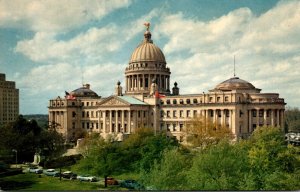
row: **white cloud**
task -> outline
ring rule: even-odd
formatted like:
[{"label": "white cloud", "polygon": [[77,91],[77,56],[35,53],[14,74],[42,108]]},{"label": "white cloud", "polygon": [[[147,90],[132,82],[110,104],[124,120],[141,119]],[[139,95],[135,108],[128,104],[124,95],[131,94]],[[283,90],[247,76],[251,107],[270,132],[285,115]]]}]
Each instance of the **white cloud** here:
[{"label": "white cloud", "polygon": [[73,65],[68,63],[58,63],[52,64],[39,66],[32,69],[25,75],[24,75],[18,80],[19,87],[24,87],[30,90],[25,94],[28,96],[33,96],[37,94],[42,94],[55,95],[60,94],[56,91],[60,90],[62,95],[65,90],[71,91],[77,88],[81,87],[82,82],[82,76],[84,83],[90,83],[94,91],[101,95],[110,95],[114,90],[114,86],[119,79],[118,78],[122,73],[122,69],[119,64],[112,63],[102,64],[98,64],[87,66],[81,67],[77,65]]},{"label": "white cloud", "polygon": [[160,14],[161,10],[157,9],[154,9],[140,18],[131,22],[130,24],[124,26],[113,24],[109,24],[103,27],[99,28],[94,27],[90,28],[86,31],[79,34],[69,40],[59,39],[57,33],[43,32],[36,32],[33,38],[19,41],[15,47],[15,51],[23,54],[35,62],[43,62],[62,61],[66,62],[67,61],[71,62],[77,61],[83,58],[89,62],[96,63],[103,60],[107,53],[112,53],[118,51],[124,44],[130,40],[137,34],[144,30],[143,25],[144,21],[149,21]]},{"label": "white cloud", "polygon": [[79,58],[84,57],[88,60],[103,56],[107,53],[117,50],[120,46],[120,42],[119,38],[117,34],[116,26],[111,25],[101,28],[90,28],[87,32],[78,35],[72,39],[68,40],[57,40],[56,35],[51,33],[37,32],[33,38],[34,39],[19,41],[15,49],[16,52],[19,52],[25,55],[34,61],[40,62],[52,60],[64,61],[69,60],[75,60]]},{"label": "white cloud", "polygon": [[[300,82],[300,76],[298,68],[299,64],[300,36],[300,1],[282,1],[273,8],[261,15],[257,16],[252,13],[250,9],[246,8],[242,8],[232,11],[226,15],[207,22],[200,21],[193,18],[187,18],[181,13],[174,14],[163,17],[160,24],[156,28],[161,35],[169,39],[163,48],[168,63],[171,68],[173,81],[177,81],[181,87],[181,93],[199,93],[201,90],[206,91],[233,75],[233,56],[236,55],[236,71],[238,76],[243,79],[249,81],[264,92],[279,92],[282,97],[286,97],[287,102],[295,106],[298,100],[296,96],[291,93],[290,95],[284,94],[287,89],[292,90],[296,89],[295,82]],[[190,54],[189,58],[178,56],[185,52]]]},{"label": "white cloud", "polygon": [[33,0],[13,0],[15,1],[0,0],[0,27],[14,27],[28,29],[35,31],[50,32],[63,32],[80,26],[92,20],[100,19],[114,10],[124,7],[129,6],[131,2],[130,0],[100,0],[102,1],[88,0],[83,1],[81,0],[45,0],[41,1]]}]

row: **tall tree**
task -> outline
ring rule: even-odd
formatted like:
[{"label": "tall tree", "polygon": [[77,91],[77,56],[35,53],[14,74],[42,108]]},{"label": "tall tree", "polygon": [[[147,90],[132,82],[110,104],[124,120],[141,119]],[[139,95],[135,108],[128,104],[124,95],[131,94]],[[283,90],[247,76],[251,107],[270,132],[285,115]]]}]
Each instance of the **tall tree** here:
[{"label": "tall tree", "polygon": [[194,147],[198,147],[202,148],[209,145],[218,143],[222,140],[227,139],[229,140],[233,138],[233,135],[230,129],[224,125],[219,125],[213,122],[208,118],[203,117],[205,116],[201,116],[193,119],[188,122],[186,127],[185,134],[185,135],[187,139],[187,143],[193,146]]}]

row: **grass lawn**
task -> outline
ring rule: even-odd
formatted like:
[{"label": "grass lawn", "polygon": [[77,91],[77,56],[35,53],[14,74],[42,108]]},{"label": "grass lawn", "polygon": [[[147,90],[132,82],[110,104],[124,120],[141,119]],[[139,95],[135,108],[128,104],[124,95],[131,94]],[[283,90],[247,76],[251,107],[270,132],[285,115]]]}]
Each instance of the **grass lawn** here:
[{"label": "grass lawn", "polygon": [[39,191],[44,190],[121,190],[123,189],[117,186],[109,186],[108,188],[104,188],[103,182],[81,182],[77,180],[72,180],[62,179],[60,182],[59,177],[52,177],[43,175],[42,174],[40,179],[37,174],[31,173],[26,173],[22,174],[11,176],[0,178],[0,189],[3,190],[35,190]]}]

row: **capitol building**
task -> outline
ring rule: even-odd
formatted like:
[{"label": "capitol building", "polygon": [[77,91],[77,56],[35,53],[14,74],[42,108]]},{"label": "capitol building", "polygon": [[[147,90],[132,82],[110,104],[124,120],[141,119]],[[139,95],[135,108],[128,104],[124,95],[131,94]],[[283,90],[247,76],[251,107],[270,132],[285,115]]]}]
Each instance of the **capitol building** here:
[{"label": "capitol building", "polygon": [[49,123],[56,124],[55,129],[64,135],[67,141],[73,141],[77,131],[95,132],[106,138],[113,135],[120,139],[129,134],[133,133],[138,129],[144,127],[153,129],[154,132],[166,132],[168,136],[176,137],[180,142],[184,142],[184,130],[190,120],[196,117],[203,117],[208,119],[216,125],[224,126],[231,130],[236,138],[245,138],[249,136],[257,126],[273,126],[284,127],[284,117],[285,103],[283,98],[280,98],[278,93],[261,93],[261,89],[257,88],[252,84],[235,76],[222,82],[217,85],[212,85],[212,89],[206,93],[192,94],[181,94],[178,84],[176,82],[170,88],[170,79],[171,71],[168,67],[165,57],[161,49],[154,44],[148,26],[142,42],[136,47],[131,56],[128,64],[125,68],[125,85],[121,85],[120,81],[115,83],[115,94],[108,97],[102,97],[93,91],[90,84],[86,84],[81,87],[70,92],[66,92],[66,97],[58,97],[49,101]]}]

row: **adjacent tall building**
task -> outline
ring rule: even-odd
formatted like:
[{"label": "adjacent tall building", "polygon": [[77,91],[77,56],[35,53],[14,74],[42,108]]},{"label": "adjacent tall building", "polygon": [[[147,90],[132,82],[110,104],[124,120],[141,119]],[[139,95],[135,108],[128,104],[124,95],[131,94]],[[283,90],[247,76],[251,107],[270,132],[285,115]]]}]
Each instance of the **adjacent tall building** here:
[{"label": "adjacent tall building", "polygon": [[256,127],[265,125],[283,127],[284,125],[284,117],[285,103],[283,98],[280,98],[278,93],[261,93],[261,89],[259,89],[250,83],[235,76],[220,83],[206,93],[192,94],[180,94],[178,84],[175,82],[171,90],[170,85],[170,78],[171,72],[167,65],[166,59],[161,49],[154,44],[151,38],[151,33],[148,27],[144,35],[144,39],[133,52],[130,58],[128,66],[125,69],[125,88],[124,91],[119,81],[115,86],[115,94],[105,98],[103,98],[93,91],[88,83],[80,88],[66,94],[66,96],[50,100],[49,105],[49,121],[56,124],[56,129],[64,135],[67,140],[73,140],[76,134],[76,131],[85,130],[89,132],[96,132],[100,134],[104,137],[111,135],[116,135],[120,140],[125,135],[130,134],[142,127],[147,127],[152,128],[154,132],[165,131],[170,136],[174,136],[180,141],[184,141],[183,131],[188,122],[193,118],[198,116],[202,116],[218,125],[226,126],[238,138],[243,138],[249,136]]},{"label": "adjacent tall building", "polygon": [[16,86],[15,82],[11,81],[6,81],[5,74],[0,73],[0,125],[15,121],[17,118],[19,114],[19,90],[15,88],[17,87]]}]

